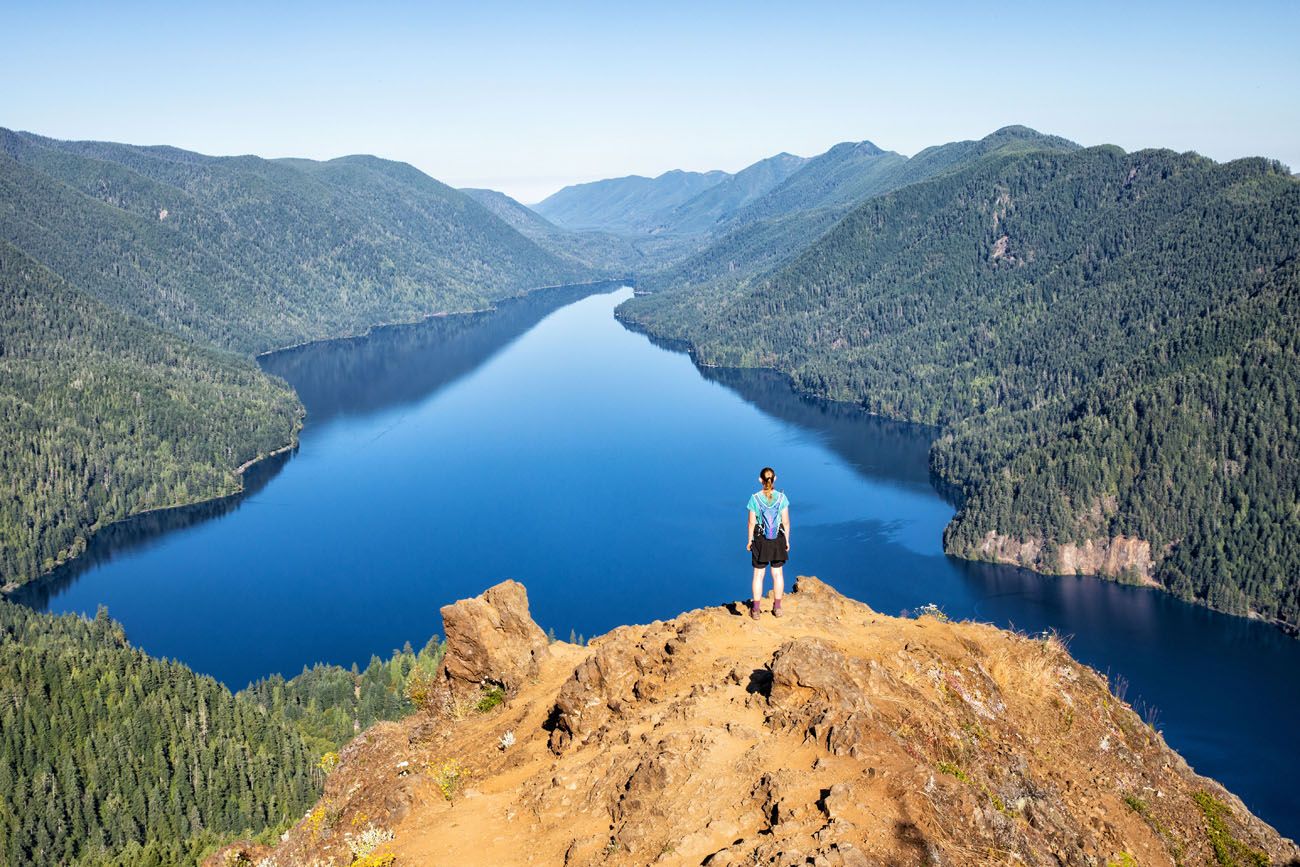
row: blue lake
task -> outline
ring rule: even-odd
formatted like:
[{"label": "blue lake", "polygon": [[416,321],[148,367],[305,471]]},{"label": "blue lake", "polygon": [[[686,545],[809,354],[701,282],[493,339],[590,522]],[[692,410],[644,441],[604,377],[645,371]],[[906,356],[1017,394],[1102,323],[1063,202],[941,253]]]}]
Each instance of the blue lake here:
[{"label": "blue lake", "polygon": [[439,607],[509,577],[526,583],[535,619],[559,636],[599,634],[619,624],[669,618],[686,609],[745,598],[749,582],[744,505],[762,465],[773,465],[792,503],[793,547],[788,574],[813,574],[887,614],[936,603],[953,617],[978,619],[1030,632],[1057,629],[1077,658],[1128,684],[1127,695],[1199,772],[1217,778],[1286,835],[1300,837],[1300,756],[1293,731],[1300,714],[1300,643],[1267,626],[1181,603],[1161,593],[1088,578],[1057,578],[947,558],[940,537],[954,508],[931,488],[927,468],[928,430],[867,417],[854,408],[802,398],[771,372],[697,369],[689,357],[622,327],[611,312],[631,291],[572,287],[535,293],[490,313],[436,318],[420,325],[379,329],[369,337],[311,345],[265,357],[262,365],[295,385],[310,413],[297,451],[253,469],[243,498],[129,521],[96,539],[85,558],[22,594],[20,601],[48,610],[92,613],[104,603],[136,644],[152,654],[177,658],[237,689],[268,672],[295,673],[312,662],[360,663],[410,642],[418,647],[441,629]]}]

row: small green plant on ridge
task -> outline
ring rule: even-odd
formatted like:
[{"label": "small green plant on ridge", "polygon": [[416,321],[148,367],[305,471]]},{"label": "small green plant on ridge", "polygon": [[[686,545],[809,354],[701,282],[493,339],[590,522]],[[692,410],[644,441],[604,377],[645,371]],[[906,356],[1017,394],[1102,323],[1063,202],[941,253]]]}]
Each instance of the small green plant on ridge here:
[{"label": "small green plant on ridge", "polygon": [[969,783],[970,779],[966,772],[954,763],[946,761],[941,761],[936,765],[940,771],[951,776],[964,783]]},{"label": "small green plant on ridge", "polygon": [[484,689],[481,697],[475,705],[475,709],[480,713],[487,713],[504,702],[505,696],[504,688],[498,685],[495,685],[489,688]]}]

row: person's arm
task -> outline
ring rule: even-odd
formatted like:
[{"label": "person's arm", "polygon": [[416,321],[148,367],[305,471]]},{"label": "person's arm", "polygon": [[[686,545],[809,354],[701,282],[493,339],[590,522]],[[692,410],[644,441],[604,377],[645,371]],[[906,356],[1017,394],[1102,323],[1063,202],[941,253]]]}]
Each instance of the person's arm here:
[{"label": "person's arm", "polygon": [[746,510],[748,518],[746,550],[750,550],[752,546],[752,541],[755,523],[755,515],[753,511],[747,508]]},{"label": "person's arm", "polygon": [[787,545],[787,551],[792,547],[791,540],[791,534],[789,514],[789,508],[788,505],[782,510],[782,516],[781,520],[784,525],[785,529]]}]

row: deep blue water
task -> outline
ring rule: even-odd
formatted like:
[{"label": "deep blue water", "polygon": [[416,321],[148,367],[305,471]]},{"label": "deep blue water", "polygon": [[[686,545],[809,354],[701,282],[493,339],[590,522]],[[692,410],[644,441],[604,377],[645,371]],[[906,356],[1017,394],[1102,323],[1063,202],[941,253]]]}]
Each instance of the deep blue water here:
[{"label": "deep blue water", "polygon": [[611,312],[630,291],[546,290],[489,314],[443,318],[267,356],[263,366],[294,383],[310,412],[298,452],[255,470],[244,498],[140,520],[101,537],[82,561],[24,596],[39,608],[90,613],[105,603],[138,647],[183,661],[237,688],[270,672],[294,673],[310,662],[360,663],[441,631],[439,607],[510,576],[527,584],[535,620],[566,638],[748,596],[744,505],[762,465],[773,465],[792,503],[793,549],[788,574],[814,574],[887,614],[935,602],[954,617],[978,619],[1027,631],[1059,630],[1077,658],[1129,683],[1127,699],[1158,710],[1158,726],[1199,772],[1218,778],[1288,836],[1300,835],[1300,761],[1293,730],[1300,713],[1300,643],[1270,627],[1183,604],[1161,593],[1088,578],[1055,578],[948,558],[941,552],[941,532],[954,509],[931,488],[927,471],[928,430],[867,417],[853,408],[798,397],[775,373],[697,369],[688,357],[621,327]]}]

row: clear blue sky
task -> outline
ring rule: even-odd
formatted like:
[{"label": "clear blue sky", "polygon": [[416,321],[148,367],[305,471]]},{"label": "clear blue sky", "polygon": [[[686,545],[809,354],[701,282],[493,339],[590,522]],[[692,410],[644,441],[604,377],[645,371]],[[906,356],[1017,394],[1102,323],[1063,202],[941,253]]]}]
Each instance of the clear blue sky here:
[{"label": "clear blue sky", "polygon": [[673,168],[734,170],[777,151],[817,154],[838,141],[866,139],[905,154],[945,141],[978,137],[1015,122],[1091,144],[1194,150],[1220,160],[1249,155],[1273,156],[1300,170],[1300,0],[1215,4],[1192,2],[1056,3],[644,3],[336,3],[71,3],[6,1],[0,5],[0,125],[60,137],[171,144],[208,153],[326,158],[360,151],[408,161],[453,186],[493,186],[530,203],[569,183]]}]

